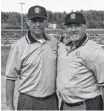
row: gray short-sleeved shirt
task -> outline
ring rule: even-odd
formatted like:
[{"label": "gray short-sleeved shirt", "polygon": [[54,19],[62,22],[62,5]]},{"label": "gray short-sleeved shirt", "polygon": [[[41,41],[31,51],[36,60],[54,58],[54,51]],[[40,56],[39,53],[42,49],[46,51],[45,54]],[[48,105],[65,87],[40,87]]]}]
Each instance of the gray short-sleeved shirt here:
[{"label": "gray short-sleeved shirt", "polygon": [[[101,91],[99,86],[97,85],[104,85],[104,50],[97,44],[93,41],[89,40],[86,36],[78,43],[80,44],[77,44],[76,49],[72,50],[71,49],[71,45],[72,43],[70,42],[66,45],[61,43],[59,46],[58,53],[58,60],[57,84],[57,88],[59,93],[63,100],[64,101],[68,103],[74,103],[86,100],[87,99],[93,98],[101,94]],[[69,48],[68,50],[66,49]]]},{"label": "gray short-sleeved shirt", "polygon": [[56,86],[55,82],[56,78],[56,69],[57,51],[57,42],[56,40],[49,37],[48,35],[44,34],[44,41],[42,42],[37,41],[31,37],[30,33],[27,33],[29,34],[23,37],[14,44],[11,48],[10,54],[7,62],[6,71],[6,75],[7,79],[16,80],[19,76],[19,92],[36,97],[44,97],[53,94],[55,91]]}]

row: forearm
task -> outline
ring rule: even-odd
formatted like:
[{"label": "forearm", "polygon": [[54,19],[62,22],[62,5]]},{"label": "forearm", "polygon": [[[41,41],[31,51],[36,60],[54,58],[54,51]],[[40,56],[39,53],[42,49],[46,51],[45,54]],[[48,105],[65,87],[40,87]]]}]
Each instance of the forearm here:
[{"label": "forearm", "polygon": [[13,98],[14,94],[15,82],[16,81],[7,79],[6,82],[6,99],[7,109],[9,110],[13,110],[14,108]]}]

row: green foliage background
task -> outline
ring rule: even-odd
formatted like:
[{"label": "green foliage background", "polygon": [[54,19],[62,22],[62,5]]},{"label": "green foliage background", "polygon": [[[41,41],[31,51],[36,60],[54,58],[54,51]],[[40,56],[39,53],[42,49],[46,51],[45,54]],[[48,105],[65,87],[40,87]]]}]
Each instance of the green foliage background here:
[{"label": "green foliage background", "polygon": [[[87,23],[87,27],[90,28],[100,28],[100,29],[104,28],[104,11],[88,10],[90,11],[79,10],[81,11],[77,11],[77,12],[81,12],[85,17]],[[21,14],[16,12],[1,12],[1,28],[3,29],[7,28],[5,29],[20,29],[21,25]],[[47,11],[48,13],[48,23],[55,23],[57,24],[57,28],[64,28],[64,19],[67,13],[65,12],[55,12]],[[28,28],[26,22],[27,14],[23,14],[23,22],[24,20],[23,24],[23,28],[26,29]]]}]

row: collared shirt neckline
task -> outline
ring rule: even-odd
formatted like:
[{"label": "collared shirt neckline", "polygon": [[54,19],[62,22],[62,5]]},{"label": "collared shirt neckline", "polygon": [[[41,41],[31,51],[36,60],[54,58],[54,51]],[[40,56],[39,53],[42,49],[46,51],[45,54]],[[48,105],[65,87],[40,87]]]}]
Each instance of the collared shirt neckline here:
[{"label": "collared shirt neckline", "polygon": [[[86,34],[85,35],[77,44],[75,49],[81,47],[83,45],[89,40]],[[66,46],[72,45],[72,41],[70,41],[66,43]]]},{"label": "collared shirt neckline", "polygon": [[[25,36],[26,38],[27,43],[30,44],[34,43],[38,41],[39,43],[39,41],[35,39],[31,36],[30,31],[28,31],[28,35]],[[49,40],[50,39],[49,36],[44,33],[43,32],[43,37],[45,41]]]}]

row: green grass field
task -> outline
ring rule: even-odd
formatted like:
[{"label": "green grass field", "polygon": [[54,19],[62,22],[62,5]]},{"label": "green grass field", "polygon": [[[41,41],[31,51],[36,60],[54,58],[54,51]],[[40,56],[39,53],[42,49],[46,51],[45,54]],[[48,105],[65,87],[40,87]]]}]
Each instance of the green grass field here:
[{"label": "green grass field", "polygon": [[5,75],[6,64],[9,53],[10,49],[10,46],[3,46],[5,45],[1,46],[1,75]]}]

